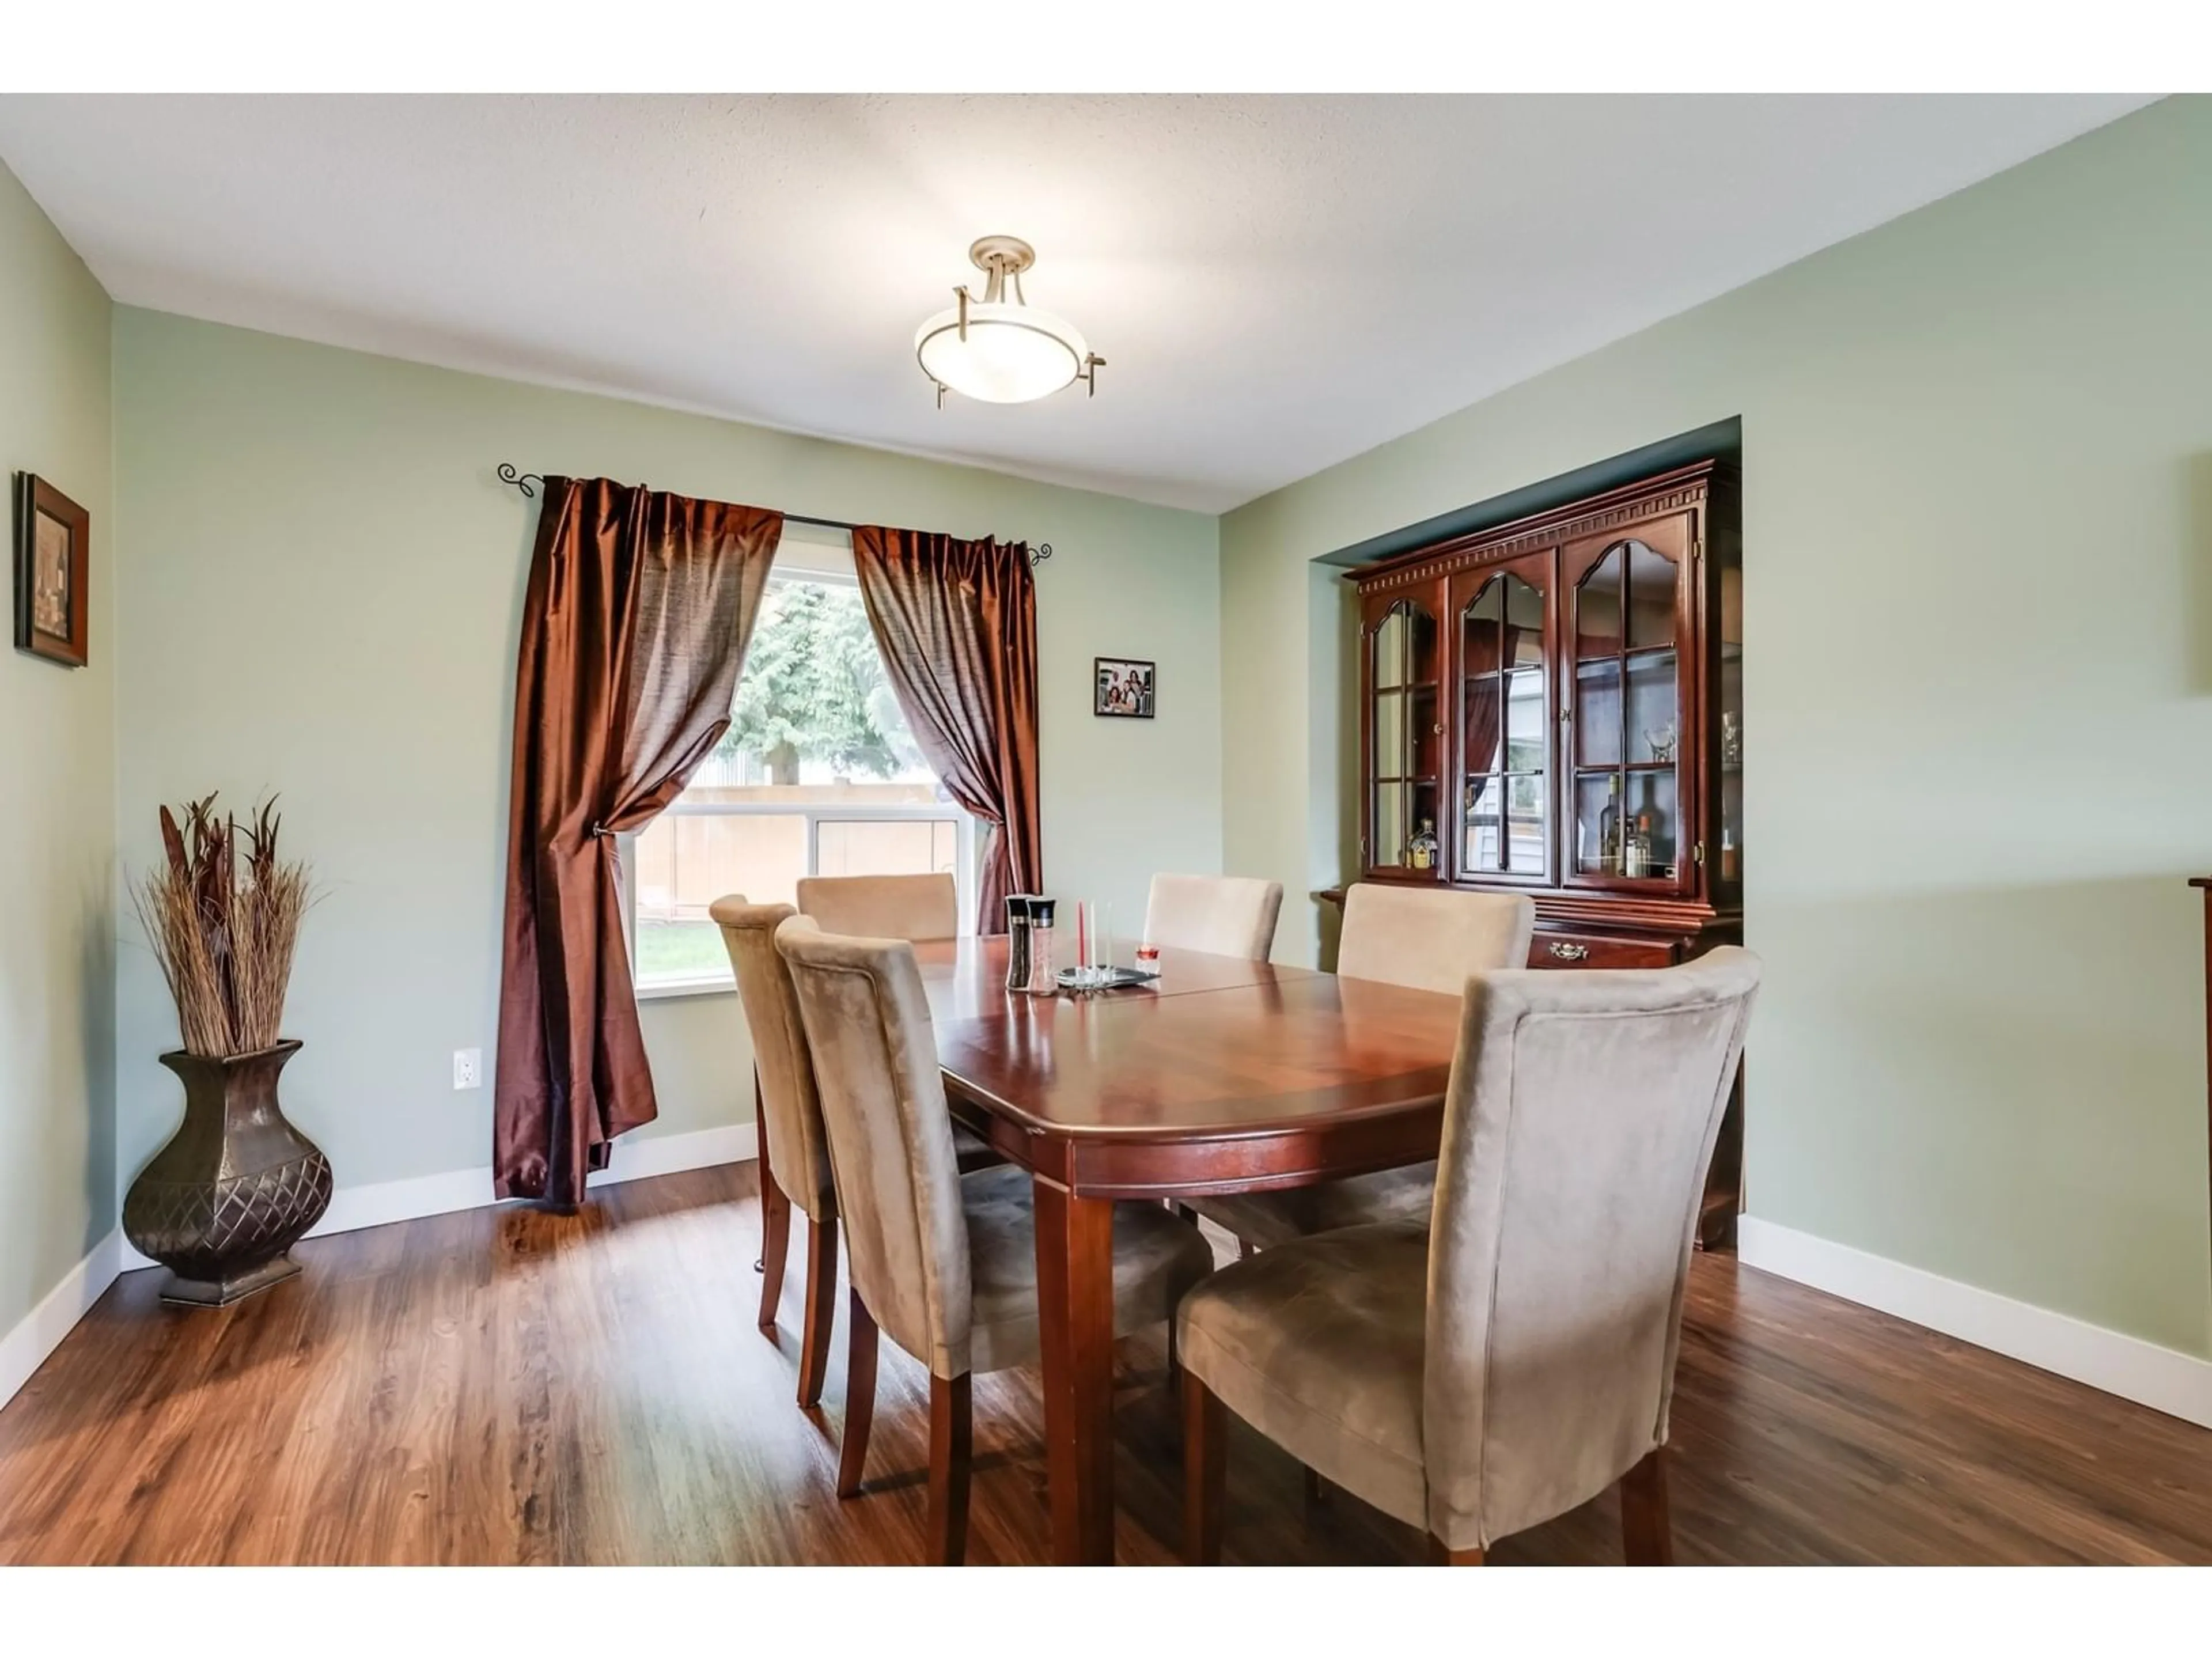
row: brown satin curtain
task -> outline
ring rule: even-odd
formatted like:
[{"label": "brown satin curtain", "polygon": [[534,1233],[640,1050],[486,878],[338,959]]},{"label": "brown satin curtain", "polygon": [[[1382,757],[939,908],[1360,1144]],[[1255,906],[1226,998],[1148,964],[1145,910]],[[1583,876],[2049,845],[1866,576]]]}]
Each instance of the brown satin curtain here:
[{"label": "brown satin curtain", "polygon": [[1033,574],[1025,545],[862,526],[852,534],[859,586],[895,693],[924,754],[960,806],[990,825],[979,905],[978,932],[1005,932],[1005,899],[1008,893],[1041,890],[1036,639]]},{"label": "brown satin curtain", "polygon": [[774,511],[688,499],[610,482],[547,477],[520,643],[495,1119],[496,1194],[580,1204],[588,1170],[605,1167],[612,1138],[656,1117],[657,1105],[639,1024],[621,910],[616,836],[645,826],[673,799],[726,730],[744,650],[758,612],[783,519]]}]

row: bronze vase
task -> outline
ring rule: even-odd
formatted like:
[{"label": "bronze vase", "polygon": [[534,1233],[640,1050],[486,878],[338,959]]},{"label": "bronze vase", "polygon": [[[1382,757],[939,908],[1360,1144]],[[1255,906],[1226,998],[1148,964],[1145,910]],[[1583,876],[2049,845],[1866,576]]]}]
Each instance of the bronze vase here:
[{"label": "bronze vase", "polygon": [[323,1152],[284,1117],[276,1094],[278,1073],[301,1044],[289,1040],[257,1053],[215,1060],[176,1051],[159,1056],[185,1085],[186,1102],[183,1125],[134,1180],[125,1200],[121,1226],[131,1243],[171,1271],[162,1299],[191,1305],[224,1306],[298,1273],[288,1250],[322,1217],[332,1195],[332,1174]]}]

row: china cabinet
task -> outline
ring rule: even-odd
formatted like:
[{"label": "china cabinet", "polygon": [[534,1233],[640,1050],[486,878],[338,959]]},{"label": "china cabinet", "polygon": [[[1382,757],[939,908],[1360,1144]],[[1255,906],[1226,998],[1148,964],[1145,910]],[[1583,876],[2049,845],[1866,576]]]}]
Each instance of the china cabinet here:
[{"label": "china cabinet", "polygon": [[[1744,737],[1738,483],[1732,464],[1708,460],[1355,571],[1360,621],[1360,878],[1528,892],[1537,912],[1531,966],[1593,968],[1667,966],[1741,936]],[[1741,1131],[1740,1103],[1716,1154],[1715,1180],[1731,1219]]]}]

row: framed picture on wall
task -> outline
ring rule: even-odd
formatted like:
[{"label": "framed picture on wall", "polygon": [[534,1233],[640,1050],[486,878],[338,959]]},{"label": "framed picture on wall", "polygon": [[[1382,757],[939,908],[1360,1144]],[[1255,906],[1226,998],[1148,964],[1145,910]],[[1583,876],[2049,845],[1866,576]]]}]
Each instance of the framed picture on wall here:
[{"label": "framed picture on wall", "polygon": [[15,645],[20,649],[68,666],[85,666],[88,656],[88,514],[58,490],[30,473],[17,475],[15,529]]},{"label": "framed picture on wall", "polygon": [[1095,715],[1149,719],[1154,716],[1155,662],[1130,659],[1095,658]]}]

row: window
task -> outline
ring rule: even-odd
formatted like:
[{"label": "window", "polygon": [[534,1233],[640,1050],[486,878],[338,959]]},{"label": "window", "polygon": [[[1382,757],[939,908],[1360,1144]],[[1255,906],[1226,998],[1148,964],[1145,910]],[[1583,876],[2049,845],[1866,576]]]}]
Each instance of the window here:
[{"label": "window", "polygon": [[720,896],[740,892],[754,902],[793,903],[802,876],[952,872],[964,921],[972,910],[973,821],[951,799],[922,757],[890,685],[854,578],[848,544],[823,544],[786,532],[737,690],[730,729],[675,803],[624,846],[624,868],[635,981],[644,995],[728,988],[732,981],[725,945],[708,908]]}]

